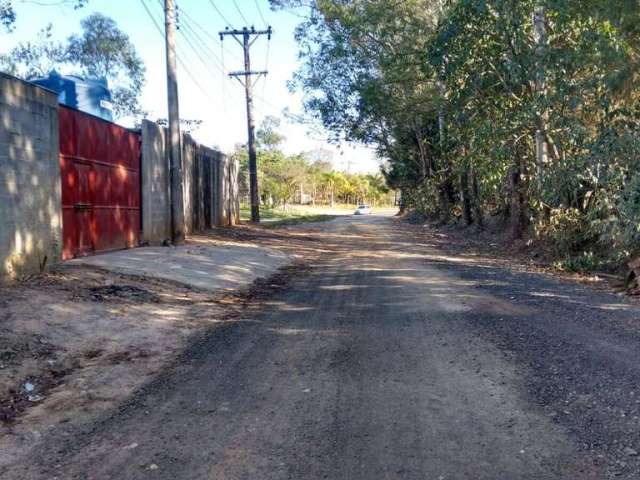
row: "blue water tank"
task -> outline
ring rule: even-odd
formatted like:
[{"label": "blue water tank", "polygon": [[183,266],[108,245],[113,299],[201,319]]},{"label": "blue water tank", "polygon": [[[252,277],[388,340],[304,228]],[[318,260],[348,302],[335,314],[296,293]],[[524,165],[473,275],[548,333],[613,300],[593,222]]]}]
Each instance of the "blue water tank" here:
[{"label": "blue water tank", "polygon": [[57,71],[52,71],[47,77],[41,78],[30,79],[31,82],[53,91],[58,94],[59,103],[102,118],[109,121],[113,121],[113,115],[112,98],[105,78],[97,79],[91,79],[73,75],[60,75]]}]

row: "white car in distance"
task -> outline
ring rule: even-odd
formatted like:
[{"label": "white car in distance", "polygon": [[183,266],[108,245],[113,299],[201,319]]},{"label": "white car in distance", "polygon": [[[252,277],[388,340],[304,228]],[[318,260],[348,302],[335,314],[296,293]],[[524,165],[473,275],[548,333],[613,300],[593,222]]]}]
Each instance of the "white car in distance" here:
[{"label": "white car in distance", "polygon": [[362,205],[358,206],[354,213],[354,215],[369,215],[373,213],[371,207],[368,205]]}]

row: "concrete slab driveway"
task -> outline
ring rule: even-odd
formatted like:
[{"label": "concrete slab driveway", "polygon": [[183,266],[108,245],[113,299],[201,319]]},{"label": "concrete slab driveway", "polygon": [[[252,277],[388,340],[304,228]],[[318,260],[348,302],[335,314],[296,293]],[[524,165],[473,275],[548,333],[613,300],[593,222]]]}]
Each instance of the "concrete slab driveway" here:
[{"label": "concrete slab driveway", "polygon": [[254,279],[268,276],[290,261],[290,257],[282,252],[276,250],[249,244],[214,241],[201,237],[194,237],[188,241],[186,245],[175,247],[144,247],[101,254],[94,256],[74,259],[68,263],[98,267],[119,273],[145,276],[179,282],[197,288],[209,291],[233,290],[251,283]]}]

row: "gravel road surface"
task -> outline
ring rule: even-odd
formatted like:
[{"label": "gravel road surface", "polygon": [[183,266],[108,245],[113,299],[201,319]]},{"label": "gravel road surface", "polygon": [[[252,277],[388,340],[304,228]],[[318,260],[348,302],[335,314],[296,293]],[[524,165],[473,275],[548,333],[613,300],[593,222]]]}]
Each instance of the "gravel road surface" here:
[{"label": "gravel road surface", "polygon": [[333,249],[260,304],[194,342],[179,361],[98,423],[51,438],[29,465],[16,465],[0,477],[27,479],[194,479],[238,480],[331,479],[335,480],[576,479],[640,478],[640,357],[639,310],[615,296],[543,275],[509,271],[478,259],[451,256],[409,230],[393,217],[342,218],[314,227]]}]

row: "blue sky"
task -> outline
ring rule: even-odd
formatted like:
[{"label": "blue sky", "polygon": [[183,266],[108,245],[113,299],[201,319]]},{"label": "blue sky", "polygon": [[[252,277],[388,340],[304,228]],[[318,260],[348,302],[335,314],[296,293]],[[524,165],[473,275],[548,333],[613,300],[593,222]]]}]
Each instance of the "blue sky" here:
[{"label": "blue sky", "polygon": [[[229,35],[221,45],[217,33],[229,24],[235,28],[242,28],[246,21],[258,28],[264,28],[262,17],[273,27],[274,33],[270,45],[265,36],[259,38],[251,49],[252,69],[269,69],[267,80],[260,79],[255,88],[255,107],[257,123],[268,114],[283,118],[282,131],[288,139],[284,147],[288,153],[321,149],[333,150],[335,168],[352,171],[376,171],[379,165],[371,149],[352,145],[342,145],[340,150],[326,143],[323,133],[310,132],[308,127],[284,119],[281,111],[286,107],[292,112],[301,112],[301,95],[288,91],[286,84],[297,67],[297,46],[293,37],[294,28],[300,19],[293,12],[272,12],[265,0],[178,0],[180,28],[178,37],[180,113],[182,118],[203,119],[203,126],[193,135],[201,142],[229,151],[237,143],[246,141],[246,114],[243,88],[236,80],[228,78],[223,72],[243,69],[241,47]],[[147,69],[147,81],[142,100],[143,107],[150,112],[151,118],[166,117],[166,81],[164,40],[143,6],[143,0],[90,0],[87,7],[77,10],[59,0],[16,0],[17,28],[12,34],[0,33],[0,52],[5,52],[18,42],[34,38],[39,30],[51,22],[56,37],[63,38],[80,30],[80,19],[93,12],[100,12],[114,19],[122,30],[128,34],[144,61]],[[160,0],[144,0],[159,25],[163,28],[163,14]]]}]

